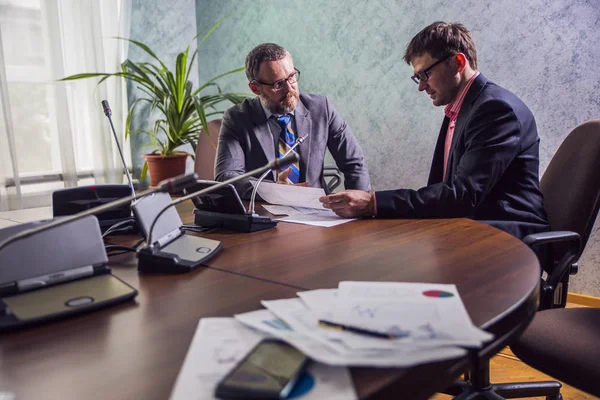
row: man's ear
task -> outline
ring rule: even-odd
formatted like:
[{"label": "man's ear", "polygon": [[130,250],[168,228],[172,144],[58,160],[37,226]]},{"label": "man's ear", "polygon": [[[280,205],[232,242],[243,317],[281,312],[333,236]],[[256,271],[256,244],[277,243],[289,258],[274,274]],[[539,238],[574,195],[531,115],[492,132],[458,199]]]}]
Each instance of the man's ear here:
[{"label": "man's ear", "polygon": [[249,82],[248,85],[249,88],[254,94],[259,95],[261,94],[260,90],[259,85],[253,82]]},{"label": "man's ear", "polygon": [[466,56],[462,53],[457,53],[455,56],[455,61],[457,65],[457,70],[459,73],[463,71],[467,65],[468,60],[467,62]]}]

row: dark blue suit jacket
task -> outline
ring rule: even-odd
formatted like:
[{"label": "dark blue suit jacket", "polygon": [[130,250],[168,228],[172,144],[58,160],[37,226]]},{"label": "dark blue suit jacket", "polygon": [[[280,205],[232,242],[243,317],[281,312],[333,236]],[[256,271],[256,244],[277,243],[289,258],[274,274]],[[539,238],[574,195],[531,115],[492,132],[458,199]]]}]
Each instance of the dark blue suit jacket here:
[{"label": "dark blue suit jacket", "polygon": [[449,119],[445,117],[440,133],[433,158],[428,185],[418,190],[402,189],[376,192],[377,217],[422,218],[443,218],[466,217],[488,223],[521,239],[528,234],[549,230],[547,216],[543,206],[543,199],[539,187],[539,140],[535,120],[530,110],[516,95],[490,81],[481,74],[475,80],[466,95],[456,122],[445,181],[443,175],[444,146]]}]

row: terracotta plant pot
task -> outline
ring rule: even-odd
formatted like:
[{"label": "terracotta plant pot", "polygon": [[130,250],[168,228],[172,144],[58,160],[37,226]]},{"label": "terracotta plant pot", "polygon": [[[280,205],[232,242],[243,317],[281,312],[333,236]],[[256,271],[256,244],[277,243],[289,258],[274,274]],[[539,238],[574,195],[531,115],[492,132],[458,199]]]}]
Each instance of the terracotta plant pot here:
[{"label": "terracotta plant pot", "polygon": [[159,154],[147,154],[143,155],[148,164],[148,172],[150,176],[150,182],[151,186],[156,186],[160,181],[180,175],[185,174],[187,153],[180,152],[170,155],[163,156]]}]

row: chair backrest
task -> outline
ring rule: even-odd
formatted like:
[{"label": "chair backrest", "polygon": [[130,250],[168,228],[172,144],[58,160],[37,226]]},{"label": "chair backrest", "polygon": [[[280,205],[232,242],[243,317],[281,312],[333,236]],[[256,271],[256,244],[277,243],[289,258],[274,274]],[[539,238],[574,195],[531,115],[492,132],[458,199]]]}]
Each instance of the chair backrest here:
[{"label": "chair backrest", "polygon": [[553,157],[540,182],[540,189],[544,196],[544,204],[552,230],[557,231],[571,231],[576,232],[582,237],[581,252],[584,249],[597,216],[600,203],[600,120],[591,120],[581,124],[572,130]]},{"label": "chair backrest", "polygon": [[200,179],[209,180],[214,180],[214,166],[219,133],[222,120],[219,119],[208,122],[208,135],[203,131],[200,132],[195,157],[195,166],[194,170]]}]

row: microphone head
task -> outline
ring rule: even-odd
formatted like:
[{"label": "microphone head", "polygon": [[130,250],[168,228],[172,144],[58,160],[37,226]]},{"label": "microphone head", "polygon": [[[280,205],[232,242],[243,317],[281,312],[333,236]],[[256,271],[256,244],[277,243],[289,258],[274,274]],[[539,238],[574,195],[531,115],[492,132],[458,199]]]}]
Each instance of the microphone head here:
[{"label": "microphone head", "polygon": [[107,116],[111,116],[112,112],[110,108],[109,104],[107,100],[103,100],[102,99],[101,104],[103,108],[104,114]]},{"label": "microphone head", "polygon": [[162,181],[158,184],[158,190],[161,192],[175,193],[179,193],[189,186],[195,184],[198,179],[197,173],[188,174],[179,176],[169,179]]},{"label": "microphone head", "polygon": [[306,134],[305,134],[297,139],[297,144],[299,145],[303,143],[306,139],[308,137],[308,133]]},{"label": "microphone head", "polygon": [[273,165],[272,169],[278,170],[289,165],[298,161],[299,161],[299,155],[294,152],[292,152],[284,156],[273,161]]}]

